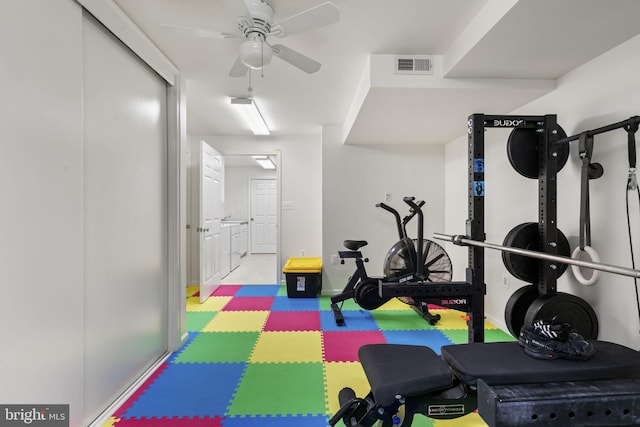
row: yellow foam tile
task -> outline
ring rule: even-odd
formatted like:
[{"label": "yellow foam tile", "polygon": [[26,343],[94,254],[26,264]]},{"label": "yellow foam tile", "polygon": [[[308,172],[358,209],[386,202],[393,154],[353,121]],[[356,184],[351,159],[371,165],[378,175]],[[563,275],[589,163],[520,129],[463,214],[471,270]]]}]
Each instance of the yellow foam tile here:
[{"label": "yellow foam tile", "polygon": [[[466,313],[454,310],[444,309],[446,310],[439,309],[437,310],[430,310],[430,313],[434,315],[439,314],[442,318],[436,323],[435,328],[441,330],[467,330]],[[485,330],[492,329],[499,329],[486,319],[483,321]]]},{"label": "yellow foam tile", "polygon": [[454,310],[430,310],[430,313],[434,315],[438,314],[442,317],[438,321],[435,326],[437,329],[446,330],[467,329],[467,325],[465,319],[466,313]]},{"label": "yellow foam tile", "polygon": [[250,359],[250,363],[295,363],[322,362],[323,358],[322,347],[322,337],[320,331],[288,332],[273,331],[275,332],[262,332],[257,341]]},{"label": "yellow foam tile", "polygon": [[392,298],[391,300],[381,306],[381,307],[377,308],[377,310],[401,310],[405,309],[410,310],[411,308],[410,306],[404,303],[396,298]]},{"label": "yellow foam tile", "polygon": [[326,390],[328,394],[326,398],[328,414],[334,414],[340,409],[338,399],[338,395],[341,389],[345,387],[351,387],[355,392],[357,397],[363,397],[367,395],[370,390],[370,387],[360,363],[356,362],[328,362],[324,364],[325,372]]},{"label": "yellow foam tile", "polygon": [[213,311],[221,311],[224,307],[233,297],[230,296],[218,297],[213,296],[208,298],[205,302],[201,303],[200,304],[199,297],[193,297],[187,298],[186,311],[196,312]]},{"label": "yellow foam tile", "polygon": [[239,332],[262,331],[269,313],[268,311],[241,311],[237,312],[233,311],[222,311],[217,313],[213,319],[202,329],[202,332]]},{"label": "yellow foam tile", "polygon": [[101,426],[102,427],[113,427],[122,419],[111,416],[113,417],[109,417]]},{"label": "yellow foam tile", "polygon": [[199,286],[197,285],[191,285],[186,287],[186,296],[189,297],[193,297],[199,290]]},{"label": "yellow foam tile", "polygon": [[471,413],[461,417],[449,420],[435,420],[433,426],[436,427],[486,427],[488,426],[477,413]]}]

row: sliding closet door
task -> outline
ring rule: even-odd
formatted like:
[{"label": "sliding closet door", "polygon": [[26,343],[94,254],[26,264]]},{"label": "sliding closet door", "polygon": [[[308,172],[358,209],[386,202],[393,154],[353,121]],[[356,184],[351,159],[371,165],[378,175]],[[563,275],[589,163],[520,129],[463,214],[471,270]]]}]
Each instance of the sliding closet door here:
[{"label": "sliding closet door", "polygon": [[167,144],[166,83],[85,12],[83,27],[84,48],[84,124],[85,146],[84,162],[85,176],[85,272],[85,423],[95,417],[150,366],[167,351]]}]

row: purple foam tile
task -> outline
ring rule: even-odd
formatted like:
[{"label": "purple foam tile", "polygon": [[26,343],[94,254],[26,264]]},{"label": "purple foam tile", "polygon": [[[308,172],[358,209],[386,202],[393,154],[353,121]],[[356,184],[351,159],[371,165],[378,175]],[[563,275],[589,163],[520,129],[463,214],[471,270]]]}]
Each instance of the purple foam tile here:
[{"label": "purple foam tile", "polygon": [[381,331],[323,331],[324,359],[325,362],[359,362],[358,349],[363,345],[368,344],[387,343]]},{"label": "purple foam tile", "polygon": [[318,312],[290,312],[282,311],[280,312],[271,312],[264,327],[264,331],[316,331],[320,330],[320,317]]},{"label": "purple foam tile", "polygon": [[223,311],[266,311],[270,310],[273,303],[274,297],[234,297],[223,309]]}]

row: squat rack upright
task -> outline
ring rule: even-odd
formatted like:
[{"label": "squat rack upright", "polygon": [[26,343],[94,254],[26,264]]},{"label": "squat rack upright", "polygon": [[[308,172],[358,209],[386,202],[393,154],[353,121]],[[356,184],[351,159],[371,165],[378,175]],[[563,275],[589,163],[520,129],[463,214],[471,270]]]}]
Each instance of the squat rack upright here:
[{"label": "squat rack upright", "polygon": [[[479,114],[472,114],[468,119],[468,218],[466,222],[466,236],[473,240],[485,241],[484,213],[485,207],[485,189],[484,134],[485,128],[520,128],[531,129],[540,134],[540,142],[543,147],[539,154],[541,166],[539,192],[541,209],[539,217],[541,238],[546,244],[556,241],[556,192],[555,179],[558,167],[557,156],[550,142],[557,131],[556,115],[536,116],[499,116]],[[486,286],[484,279],[484,248],[477,246],[468,246],[468,265],[466,269],[466,278],[465,282],[430,283],[426,286],[416,286],[417,283],[380,282],[379,294],[383,297],[414,296],[424,298],[435,304],[459,310],[465,310],[467,314],[468,342],[484,342],[484,318]],[[555,292],[556,286],[553,263],[544,262],[545,270],[551,270],[548,274],[544,274],[539,286],[541,294]],[[551,246],[549,253],[556,253]]]}]

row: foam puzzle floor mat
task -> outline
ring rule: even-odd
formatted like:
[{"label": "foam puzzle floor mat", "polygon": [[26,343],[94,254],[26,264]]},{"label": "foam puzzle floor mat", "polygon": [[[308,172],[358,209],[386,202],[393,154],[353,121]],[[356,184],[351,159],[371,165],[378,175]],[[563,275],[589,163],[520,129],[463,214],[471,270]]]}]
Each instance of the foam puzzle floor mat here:
[{"label": "foam puzzle floor mat", "polygon": [[[339,390],[346,386],[353,388],[358,396],[364,396],[369,390],[365,375],[358,361],[357,352],[360,346],[370,343],[414,344],[429,346],[439,353],[441,346],[467,342],[467,329],[463,313],[431,306],[432,313],[441,315],[441,320],[433,326],[400,301],[392,300],[375,311],[364,311],[351,300],[345,302],[342,308],[346,325],[336,326],[328,296],[313,298],[287,298],[286,287],[273,285],[222,285],[203,304],[199,304],[198,287],[189,287],[187,291],[187,318],[188,338],[179,351],[171,355],[112,415],[103,427],[181,426],[188,427],[222,427],[298,425],[308,427],[327,427],[329,418],[339,409],[337,398]],[[476,412],[453,420],[435,420],[417,415],[412,425],[416,427],[478,427],[486,425]],[[485,341],[512,341],[510,335],[485,322]]]}]

